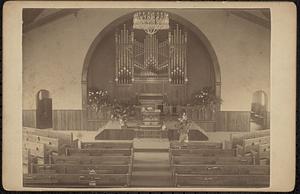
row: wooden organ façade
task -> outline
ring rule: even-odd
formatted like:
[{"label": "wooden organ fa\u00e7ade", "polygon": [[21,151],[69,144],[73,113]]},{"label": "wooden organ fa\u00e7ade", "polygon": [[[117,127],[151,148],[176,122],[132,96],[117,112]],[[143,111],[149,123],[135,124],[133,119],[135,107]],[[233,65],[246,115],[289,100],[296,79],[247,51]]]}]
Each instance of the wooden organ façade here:
[{"label": "wooden organ fa\u00e7ade", "polygon": [[[116,31],[115,36],[115,47],[116,51],[115,64],[115,85],[114,93],[117,98],[128,99],[134,94],[138,95],[142,93],[162,94],[169,103],[175,103],[177,104],[184,103],[186,99],[186,88],[188,82],[187,71],[187,32],[178,25],[175,25],[167,31],[151,35],[144,33],[144,37],[139,36],[139,40],[135,36],[136,32],[131,28],[128,28],[125,23],[121,29]],[[174,100],[169,97],[174,95]]]}]

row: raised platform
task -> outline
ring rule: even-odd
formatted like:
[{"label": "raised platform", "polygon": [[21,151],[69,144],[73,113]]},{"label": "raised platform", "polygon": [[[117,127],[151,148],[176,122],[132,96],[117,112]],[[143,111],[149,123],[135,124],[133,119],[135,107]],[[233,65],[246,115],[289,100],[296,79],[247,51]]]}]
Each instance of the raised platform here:
[{"label": "raised platform", "polygon": [[[174,120],[170,121],[165,121],[167,127],[167,131],[162,131],[160,125],[146,125],[148,126],[141,125],[136,121],[130,121],[130,127],[122,129],[118,121],[111,121],[107,123],[108,124],[99,130],[99,134],[95,135],[95,140],[132,140],[135,138],[167,138],[171,141],[175,140],[179,140],[179,134],[176,125],[177,122]],[[189,133],[189,140],[194,141],[207,141],[208,139],[206,132],[193,122],[192,123],[191,129]]]},{"label": "raised platform", "polygon": [[[99,134],[95,136],[95,140],[132,140],[135,138],[167,138],[171,141],[178,141],[179,139],[179,134],[177,130],[178,129],[170,129],[166,131],[156,130],[149,130],[129,129],[104,129],[106,130],[102,130]],[[193,130],[190,130],[188,135],[190,141],[207,141],[208,139],[207,135],[196,129],[191,129]]]}]

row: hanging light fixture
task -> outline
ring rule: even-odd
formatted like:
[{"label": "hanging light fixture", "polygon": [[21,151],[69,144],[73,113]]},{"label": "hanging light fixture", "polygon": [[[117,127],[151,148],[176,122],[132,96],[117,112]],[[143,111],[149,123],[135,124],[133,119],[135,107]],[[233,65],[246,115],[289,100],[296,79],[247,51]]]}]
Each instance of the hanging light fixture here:
[{"label": "hanging light fixture", "polygon": [[140,12],[136,12],[133,17],[133,28],[135,29],[139,29],[144,30],[147,34],[152,35],[156,33],[156,32],[160,30],[164,30],[169,29],[169,14],[161,11],[138,11]]}]

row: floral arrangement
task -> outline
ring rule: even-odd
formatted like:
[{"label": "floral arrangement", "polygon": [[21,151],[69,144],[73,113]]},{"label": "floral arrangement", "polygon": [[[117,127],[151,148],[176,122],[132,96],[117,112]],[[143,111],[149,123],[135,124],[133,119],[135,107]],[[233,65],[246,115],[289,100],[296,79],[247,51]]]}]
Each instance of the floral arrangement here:
[{"label": "floral arrangement", "polygon": [[88,104],[92,110],[96,110],[94,111],[98,112],[102,106],[105,106],[109,104],[109,99],[108,91],[106,90],[100,90],[95,88],[88,90]]},{"label": "floral arrangement", "polygon": [[112,113],[111,118],[114,119],[119,119],[121,118],[127,120],[128,116],[133,115],[135,114],[134,109],[134,104],[130,103],[131,102],[126,103],[122,103],[115,101],[114,102],[112,106]]},{"label": "floral arrangement", "polygon": [[181,143],[188,142],[188,135],[191,125],[190,121],[189,121],[187,116],[185,112],[184,112],[181,117],[178,118],[178,123],[174,126],[178,127],[180,136],[179,137],[179,142]]},{"label": "floral arrangement", "polygon": [[210,109],[214,110],[216,106],[221,104],[222,101],[221,98],[217,97],[213,88],[211,87],[205,87],[193,94],[192,104],[201,106],[204,109],[210,108]]}]

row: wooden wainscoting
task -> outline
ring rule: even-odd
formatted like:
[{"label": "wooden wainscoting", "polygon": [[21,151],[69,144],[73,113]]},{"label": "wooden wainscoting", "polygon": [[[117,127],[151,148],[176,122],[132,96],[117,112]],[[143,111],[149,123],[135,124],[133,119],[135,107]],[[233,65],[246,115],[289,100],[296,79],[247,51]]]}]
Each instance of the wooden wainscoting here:
[{"label": "wooden wainscoting", "polygon": [[216,118],[216,131],[228,131],[245,132],[250,131],[250,111],[221,111],[217,113]]},{"label": "wooden wainscoting", "polygon": [[52,111],[53,115],[53,129],[56,130],[80,130],[82,127],[82,110],[54,110]]},{"label": "wooden wainscoting", "polygon": [[[100,128],[102,126],[107,123],[108,119],[106,118],[100,118],[96,120],[88,120],[87,113],[87,111],[83,110],[53,110],[52,113],[53,124],[52,128],[55,130],[96,130]],[[36,110],[23,110],[22,116],[23,120],[23,126],[26,127],[31,127],[35,128],[36,126]]]},{"label": "wooden wainscoting", "polygon": [[88,116],[88,112],[85,110],[53,110],[53,129],[58,130],[96,130],[106,124],[108,120],[107,117],[103,118],[101,114],[99,118],[98,118],[94,120],[89,118]]},{"label": "wooden wainscoting", "polygon": [[30,127],[35,128],[36,126],[36,110],[23,110],[22,113],[22,125],[25,127]]},{"label": "wooden wainscoting", "polygon": [[[53,110],[52,114],[53,122],[53,129],[58,130],[96,130],[106,124],[109,118],[103,118],[92,119],[88,118],[86,110]],[[210,129],[208,131],[237,131],[243,132],[250,131],[250,111],[221,111],[216,114],[216,120],[206,123],[205,121],[201,124],[205,124],[205,127]],[[28,127],[36,127],[36,110],[23,110],[23,126]],[[208,123],[209,127],[207,125]]]}]

